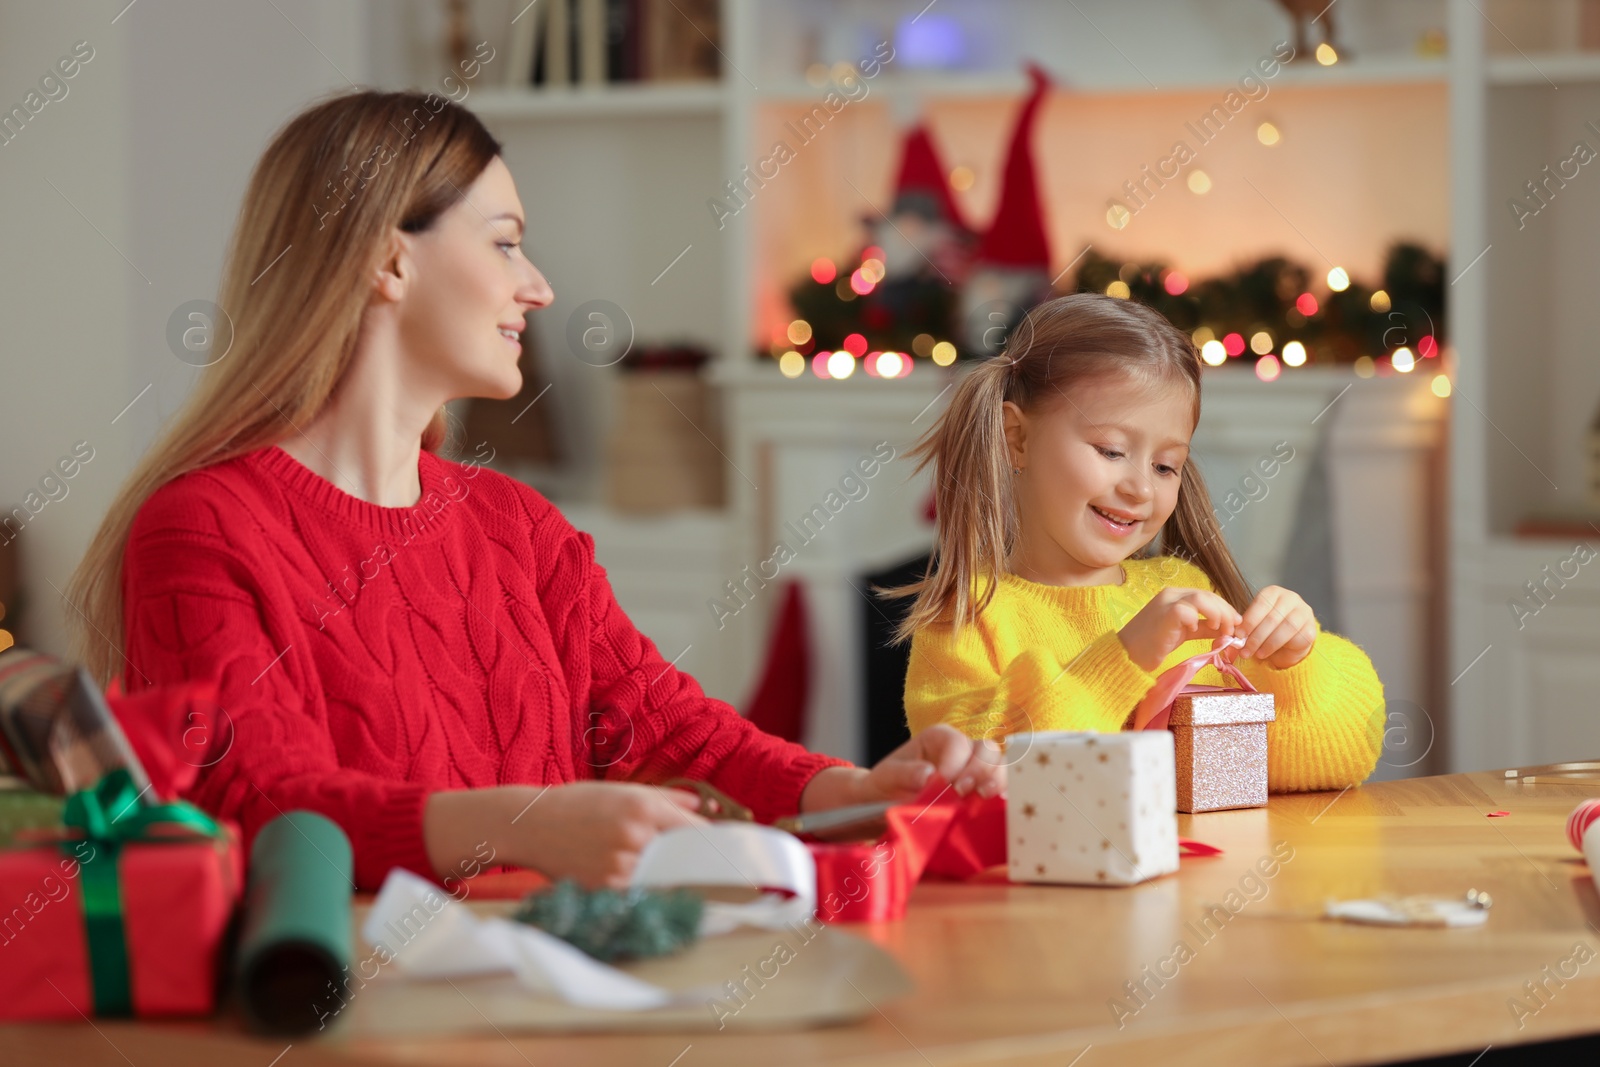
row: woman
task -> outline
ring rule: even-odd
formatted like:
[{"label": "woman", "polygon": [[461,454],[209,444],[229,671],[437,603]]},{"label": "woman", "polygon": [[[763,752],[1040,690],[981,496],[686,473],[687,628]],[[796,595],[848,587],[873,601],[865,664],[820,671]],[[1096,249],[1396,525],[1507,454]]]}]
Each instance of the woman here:
[{"label": "woman", "polygon": [[341,824],[353,842],[357,886],[372,890],[395,865],[443,879],[484,857],[594,884],[625,883],[640,850],[658,830],[699,820],[689,793],[645,785],[679,775],[704,779],[752,807],[759,818],[914,795],[933,774],[991,796],[1004,784],[993,746],[973,744],[949,727],[926,731],[868,771],[765,735],[666,662],[617,607],[591,542],[535,491],[494,472],[442,460],[445,402],[458,397],[510,398],[520,390],[518,338],[527,312],[550,304],[552,288],[520,251],[524,213],[498,144],[469,112],[432,94],[364,92],[334,96],[309,108],[278,133],[253,173],[222,278],[221,301],[234,326],[230,349],[206,371],[188,403],[132,473],[75,575],[70,596],[84,616],[83,654],[102,682],[120,671],[127,689],[214,677],[234,735],[226,754],[203,769],[188,798],[243,825],[247,838],[273,816],[296,807],[319,811]]}]

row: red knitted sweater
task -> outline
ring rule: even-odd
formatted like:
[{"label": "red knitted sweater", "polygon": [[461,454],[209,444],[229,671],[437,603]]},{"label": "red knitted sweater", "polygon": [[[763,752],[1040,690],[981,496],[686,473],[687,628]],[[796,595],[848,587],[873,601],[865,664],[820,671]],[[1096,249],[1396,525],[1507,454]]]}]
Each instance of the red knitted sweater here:
[{"label": "red knitted sweater", "polygon": [[704,779],[753,808],[762,821],[797,811],[802,790],[817,770],[840,762],[765,734],[669,664],[619,609],[588,534],[577,531],[537,491],[495,472],[420,453],[421,500],[412,508],[382,508],[345,493],[274,445],[175,479],[153,494],[136,516],[125,556],[126,689],[130,692],[187,678],[215,677],[233,736],[228,752],[203,769],[187,799],[242,824],[247,844],[264,822],[293,808],[316,810],[340,824],[352,840],[357,887],[373,890],[397,864],[434,878],[421,835],[424,800],[435,790],[597,779],[657,781],[678,775]]}]

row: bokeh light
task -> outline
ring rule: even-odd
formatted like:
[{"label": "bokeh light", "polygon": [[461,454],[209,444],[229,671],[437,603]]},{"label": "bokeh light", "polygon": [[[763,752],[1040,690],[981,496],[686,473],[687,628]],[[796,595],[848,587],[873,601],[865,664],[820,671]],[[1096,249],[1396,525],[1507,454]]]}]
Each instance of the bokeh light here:
[{"label": "bokeh light", "polygon": [[811,275],[817,284],[827,284],[833,282],[837,275],[837,269],[833,262],[826,258],[817,258],[811,265]]},{"label": "bokeh light", "polygon": [[1212,181],[1207,173],[1202,170],[1191,170],[1186,180],[1186,184],[1191,192],[1197,195],[1205,195],[1212,189]]},{"label": "bokeh light", "polygon": [[1268,382],[1276,380],[1281,372],[1279,361],[1273,355],[1264,355],[1255,363],[1255,374],[1261,381]]},{"label": "bokeh light", "polygon": [[1395,370],[1403,373],[1407,373],[1414,369],[1416,361],[1412,352],[1408,347],[1402,346],[1394,351],[1390,361]]},{"label": "bokeh light", "polygon": [[1369,300],[1369,307],[1375,312],[1383,313],[1389,311],[1391,307],[1391,299],[1385,290],[1379,289],[1372,294]]},{"label": "bokeh light", "polygon": [[1175,296],[1180,295],[1186,291],[1189,285],[1187,277],[1179,271],[1174,270],[1168,272],[1163,279],[1163,285],[1167,294]]},{"label": "bokeh light", "polygon": [[1228,354],[1222,342],[1214,339],[1204,342],[1201,347],[1200,357],[1208,366],[1220,366],[1227,360]]},{"label": "bokeh light", "polygon": [[835,379],[844,379],[850,377],[854,372],[856,365],[855,357],[848,351],[842,349],[832,353],[827,360],[826,368],[828,372],[828,376]]},{"label": "bokeh light", "polygon": [[944,367],[949,366],[955,362],[958,354],[955,346],[950,341],[939,341],[932,346],[931,357],[936,365]]},{"label": "bokeh light", "polygon": [[806,362],[805,358],[797,351],[791,349],[780,356],[778,362],[780,372],[787,378],[793,379],[798,377],[804,373]]},{"label": "bokeh light", "polygon": [[1119,279],[1110,283],[1107,287],[1105,291],[1108,296],[1121,299],[1129,299],[1131,291],[1127,283]]},{"label": "bokeh light", "polygon": [[1122,230],[1127,226],[1132,216],[1128,208],[1120,203],[1113,203],[1107,208],[1105,216],[1108,225],[1115,230]]},{"label": "bokeh light", "polygon": [[1229,332],[1222,340],[1227,355],[1234,357],[1240,356],[1245,350],[1245,341],[1241,333]]},{"label": "bokeh light", "polygon": [[1259,355],[1264,355],[1272,351],[1274,344],[1274,340],[1269,332],[1263,330],[1255,333],[1251,336],[1249,344],[1252,351]]},{"label": "bokeh light", "polygon": [[1328,287],[1335,292],[1341,292],[1346,290],[1350,283],[1349,274],[1341,267],[1332,267],[1326,277]]},{"label": "bokeh light", "polygon": [[1449,379],[1445,374],[1440,374],[1433,377],[1430,387],[1433,393],[1440,398],[1446,398],[1450,396],[1452,392],[1452,387]]},{"label": "bokeh light", "polygon": [[791,344],[798,346],[807,343],[812,339],[813,333],[812,328],[806,320],[796,319],[789,323],[786,331],[786,335]]},{"label": "bokeh light", "polygon": [[1298,367],[1304,365],[1307,359],[1307,352],[1305,347],[1299,340],[1291,340],[1284,345],[1282,355],[1283,363],[1290,367]]},{"label": "bokeh light", "polygon": [[1279,129],[1271,122],[1263,122],[1257,128],[1256,133],[1259,143],[1270,147],[1279,143],[1281,136]]},{"label": "bokeh light", "polygon": [[1355,360],[1353,366],[1354,373],[1361,378],[1368,379],[1375,376],[1375,362],[1370,356],[1362,355]]},{"label": "bokeh light", "polygon": [[1315,296],[1308,292],[1300,295],[1296,300],[1295,308],[1302,315],[1308,318],[1318,312],[1319,304]]}]

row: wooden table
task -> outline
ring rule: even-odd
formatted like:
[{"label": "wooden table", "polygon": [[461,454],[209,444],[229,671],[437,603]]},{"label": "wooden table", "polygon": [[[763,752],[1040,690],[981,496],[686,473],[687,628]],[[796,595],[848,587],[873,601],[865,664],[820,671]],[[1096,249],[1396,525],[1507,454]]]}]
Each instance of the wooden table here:
[{"label": "wooden table", "polygon": [[[1132,888],[923,884],[904,922],[855,928],[896,955],[918,984],[913,995],[878,1007],[864,1024],[808,1032],[575,1037],[519,1036],[399,1042],[268,1041],[246,1037],[223,1023],[0,1027],[0,1060],[6,1063],[152,1065],[219,1063],[290,1067],[312,1064],[639,1065],[646,1067],[780,1067],[788,1064],[957,1065],[1251,1064],[1270,1065],[1362,1064],[1511,1045],[1600,1031],[1600,903],[1586,866],[1564,838],[1563,823],[1580,798],[1600,794],[1600,782],[1526,784],[1497,771],[1376,784],[1343,792],[1273,797],[1268,808],[1180,817],[1180,833],[1224,847],[1223,857],[1184,860],[1180,873]],[[1325,898],[1418,893],[1461,896],[1471,887],[1494,895],[1488,924],[1476,929],[1382,929],[1317,920]],[[1144,986],[1136,1000],[1126,983]]]}]

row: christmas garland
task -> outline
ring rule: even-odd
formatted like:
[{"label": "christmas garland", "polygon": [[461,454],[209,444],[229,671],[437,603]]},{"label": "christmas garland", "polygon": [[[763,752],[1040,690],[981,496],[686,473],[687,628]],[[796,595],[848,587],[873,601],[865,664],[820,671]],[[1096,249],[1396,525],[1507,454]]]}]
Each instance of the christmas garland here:
[{"label": "christmas garland", "polygon": [[[1212,339],[1229,341],[1228,356],[1256,357],[1248,342],[1265,332],[1275,354],[1293,340],[1305,347],[1305,363],[1350,364],[1364,358],[1381,363],[1403,346],[1420,359],[1435,355],[1446,340],[1445,262],[1417,243],[1400,241],[1389,248],[1378,285],[1368,285],[1332,270],[1329,284],[1313,293],[1312,270],[1282,256],[1264,257],[1225,274],[1193,282],[1161,261],[1132,263],[1090,251],[1079,264],[1072,284],[1055,292],[1100,292],[1137,300],[1154,308],[1200,343]],[[775,358],[792,349],[804,356],[836,349],[894,351],[926,356],[935,341],[950,340],[962,360],[990,355],[970,348],[958,321],[959,287],[927,274],[856,287],[850,283],[856,272],[842,269],[823,282],[815,270],[792,287],[789,296],[798,321],[806,325],[768,351]],[[882,251],[868,246],[858,258],[865,265]],[[1026,309],[1009,308],[1012,326]]]}]

